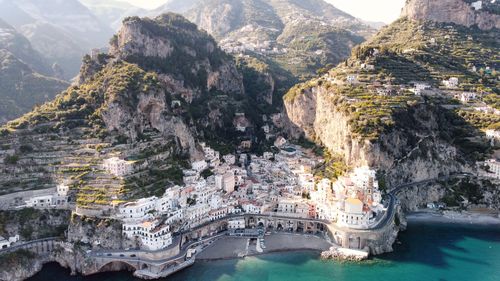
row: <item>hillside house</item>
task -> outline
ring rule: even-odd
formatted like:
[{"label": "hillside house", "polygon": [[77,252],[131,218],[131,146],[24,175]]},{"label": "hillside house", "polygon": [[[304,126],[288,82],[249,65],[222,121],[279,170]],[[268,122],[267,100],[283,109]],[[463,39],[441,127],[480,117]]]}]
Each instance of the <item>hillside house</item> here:
[{"label": "hillside house", "polygon": [[495,144],[500,142],[500,131],[498,130],[494,130],[488,129],[490,130],[486,130],[486,136],[491,142],[491,146],[494,146]]},{"label": "hillside house", "polygon": [[481,10],[482,8],[482,3],[483,5],[482,1],[477,1],[472,3],[471,2],[471,7],[477,11]]},{"label": "hillside house", "polygon": [[347,75],[346,80],[348,84],[353,84],[357,83],[357,75]]},{"label": "hillside house", "polygon": [[105,160],[104,161],[102,165],[103,169],[116,176],[122,177],[130,174],[133,173],[134,169],[133,165],[134,161],[128,161],[121,159],[117,157],[113,157]]},{"label": "hillside house", "polygon": [[485,175],[496,179],[500,179],[500,161],[496,159],[490,159],[484,162],[484,163],[488,168],[488,173]]},{"label": "hillside house", "polygon": [[459,84],[459,79],[456,77],[452,77],[447,80],[443,80],[443,85],[448,88],[457,88]]}]

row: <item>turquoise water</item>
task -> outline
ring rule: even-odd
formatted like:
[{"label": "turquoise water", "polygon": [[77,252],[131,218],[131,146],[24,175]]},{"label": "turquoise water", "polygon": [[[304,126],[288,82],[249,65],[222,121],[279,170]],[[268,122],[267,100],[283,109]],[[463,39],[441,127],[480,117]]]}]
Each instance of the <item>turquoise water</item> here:
[{"label": "turquoise water", "polygon": [[[205,262],[197,262],[194,266],[162,280],[175,281],[328,281],[334,280],[344,281],[418,281],[425,280],[448,281],[500,281],[500,227],[440,224],[436,223],[410,223],[408,230],[400,235],[400,244],[395,245],[395,252],[383,255],[362,263],[343,263],[319,260],[318,253],[306,252],[279,253],[242,259]],[[29,281],[138,281],[127,272],[101,274],[88,277],[70,277],[67,271],[52,263],[44,267],[43,271]]]}]

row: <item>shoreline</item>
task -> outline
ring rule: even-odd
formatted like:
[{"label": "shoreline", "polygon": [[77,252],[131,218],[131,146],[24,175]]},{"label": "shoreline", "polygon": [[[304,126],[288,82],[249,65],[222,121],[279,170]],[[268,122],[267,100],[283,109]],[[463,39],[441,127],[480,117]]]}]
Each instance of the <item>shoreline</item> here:
[{"label": "shoreline", "polygon": [[[235,255],[231,250],[239,250],[243,249],[242,244],[247,251],[246,245],[250,238],[246,237],[232,237],[228,236],[217,240],[197,254],[196,262],[207,263],[218,261],[229,260],[244,259],[247,257],[256,257],[264,255],[291,252],[302,252],[317,253],[319,257],[323,251],[329,250],[330,247],[336,245],[329,242],[323,237],[316,235],[306,234],[284,233],[279,232],[266,235],[264,239],[266,247],[262,252],[258,252],[255,244],[249,245],[254,247],[244,254],[246,255]],[[464,212],[459,212],[428,210],[424,209],[406,214],[409,223],[446,223],[462,225],[500,226],[500,219],[487,214]],[[47,263],[56,263],[63,268],[68,268],[56,260],[51,260],[43,263],[43,266],[34,275],[40,271]],[[227,243],[231,241],[240,246],[234,248],[234,243]],[[473,221],[469,220],[474,218],[479,220]],[[31,277],[18,280],[25,280]],[[222,249],[216,246],[222,246]],[[79,276],[85,276],[80,273]],[[303,245],[310,245],[306,247]]]},{"label": "shoreline", "polygon": [[420,210],[416,211],[406,214],[407,221],[410,223],[415,222],[447,223],[456,224],[480,225],[489,226],[500,226],[500,217],[497,215],[477,212],[465,211],[460,212],[454,211],[441,211],[425,209]]},{"label": "shoreline", "polygon": [[288,249],[276,250],[272,250],[260,253],[255,253],[249,254],[245,256],[239,257],[233,257],[211,258],[198,258],[197,257],[196,262],[205,262],[218,261],[229,260],[240,259],[244,259],[248,257],[256,257],[271,254],[281,253],[294,252],[307,252],[316,253],[319,255],[321,254],[322,250],[307,248],[290,248]]},{"label": "shoreline", "polygon": [[216,241],[201,252],[197,254],[196,260],[203,261],[228,260],[263,255],[273,253],[299,251],[307,251],[320,253],[327,250],[334,245],[323,238],[316,235],[287,233],[273,233],[264,237],[264,249],[256,245],[260,243],[260,240],[253,240],[250,244],[250,238],[246,237],[225,237]]}]

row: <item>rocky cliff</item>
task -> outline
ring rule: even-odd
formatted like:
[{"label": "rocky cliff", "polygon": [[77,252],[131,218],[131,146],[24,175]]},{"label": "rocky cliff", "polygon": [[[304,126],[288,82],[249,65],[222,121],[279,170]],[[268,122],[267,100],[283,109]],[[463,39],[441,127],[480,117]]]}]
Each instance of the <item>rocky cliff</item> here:
[{"label": "rocky cliff", "polygon": [[[380,31],[376,36],[354,49],[350,58],[323,76],[293,87],[284,98],[286,112],[290,122],[288,128],[291,136],[298,138],[303,135],[328,149],[333,154],[338,155],[348,167],[368,165],[379,169],[380,175],[391,187],[403,183],[431,179],[462,172],[472,172],[476,170],[476,161],[489,157],[492,151],[485,141],[483,130],[497,126],[500,119],[493,114],[477,115],[464,114],[473,109],[467,105],[458,106],[454,97],[463,92],[482,92],[485,86],[494,96],[498,95],[497,73],[487,73],[473,70],[489,65],[499,66],[494,59],[498,56],[499,49],[494,38],[498,38],[498,29],[482,30],[475,27],[466,27],[450,23],[401,19]],[[451,90],[444,87],[442,81],[450,77],[460,77],[461,85]],[[419,83],[426,84],[428,96],[415,95],[414,85]],[[482,201],[491,207],[493,201]]]},{"label": "rocky cliff", "polygon": [[367,165],[387,172],[386,177],[387,182],[393,185],[411,181],[417,181],[439,177],[443,175],[465,170],[463,157],[458,150],[446,140],[442,139],[440,135],[451,121],[439,113],[440,109],[423,104],[412,107],[398,113],[393,129],[382,134],[375,140],[369,140],[353,132],[352,113],[343,110],[326,87],[317,86],[306,90],[292,101],[285,101],[286,112],[292,124],[291,134],[298,138],[302,132],[306,137],[323,145],[330,151],[336,154],[340,154],[348,166],[354,167]]},{"label": "rocky cliff", "polygon": [[[453,23],[470,27],[475,25],[484,30],[490,30],[494,28],[500,29],[500,4],[495,1],[478,1],[456,0],[441,0],[437,1],[429,0],[408,0],[402,11],[402,16],[417,20],[429,20],[433,21]],[[477,6],[480,2],[481,8],[472,6],[474,2]]]},{"label": "rocky cliff", "polygon": [[[109,53],[85,56],[78,83],[58,95],[54,101],[45,104],[2,128],[1,170],[5,171],[0,178],[6,193],[53,186],[62,181],[69,182],[79,213],[101,214],[111,208],[112,201],[116,200],[162,194],[168,185],[182,183],[182,168],[189,166],[189,159],[200,158],[200,153],[195,141],[202,141],[229,146],[238,141],[238,134],[232,134],[234,112],[244,112],[249,108],[244,89],[242,76],[231,57],[224,53],[211,37],[179,15],[167,14],[154,19],[132,17],[125,20],[122,29],[112,38]],[[135,173],[126,177],[117,177],[104,170],[102,166],[103,161],[112,157],[119,157],[134,162]]]}]

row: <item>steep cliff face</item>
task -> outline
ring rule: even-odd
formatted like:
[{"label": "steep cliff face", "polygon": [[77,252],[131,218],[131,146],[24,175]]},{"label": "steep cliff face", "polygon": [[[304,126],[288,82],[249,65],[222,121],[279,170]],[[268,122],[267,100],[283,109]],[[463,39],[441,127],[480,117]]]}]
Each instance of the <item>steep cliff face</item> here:
[{"label": "steep cliff face", "polygon": [[[477,1],[455,0],[441,0],[437,1],[427,0],[409,0],[403,9],[401,16],[417,20],[429,20],[439,22],[446,22],[453,23],[470,27],[476,24],[480,29],[487,30],[495,28],[500,29],[500,15],[498,15],[500,4],[495,1]],[[481,2],[481,9],[478,10],[471,5],[475,2]]]},{"label": "steep cliff face", "polygon": [[[482,24],[479,30],[476,23],[455,22],[452,17],[457,15],[460,9],[470,9],[470,1],[418,1],[408,1],[403,15],[410,18],[401,18],[385,28],[366,42],[354,48],[350,58],[321,77],[296,86],[289,91],[284,99],[287,114],[290,121],[288,128],[290,135],[297,138],[303,135],[328,149],[331,153],[342,156],[342,160],[350,167],[368,165],[378,169],[389,185],[394,186],[403,183],[438,178],[459,172],[476,172],[476,162],[490,156],[492,151],[485,141],[483,130],[500,125],[500,117],[487,113],[480,116],[465,113],[475,110],[469,103],[459,105],[455,97],[464,92],[490,93],[496,98],[499,93],[497,73],[486,69],[497,68],[498,46],[498,25],[500,21],[495,15],[496,8],[483,0],[482,11],[490,14],[491,25]],[[457,87],[445,87],[442,81],[452,77],[460,77]],[[427,90],[422,93],[415,89],[417,85],[423,85]]]},{"label": "steep cliff face", "polygon": [[181,16],[173,14],[165,14],[153,20],[133,17],[125,19],[122,27],[116,36],[111,40],[110,55],[119,60],[124,60],[136,63],[145,69],[168,75],[173,79],[181,81],[185,86],[194,88],[202,93],[208,91],[215,90],[227,93],[243,94],[244,90],[241,74],[237,70],[231,58],[218,48],[216,43],[211,37],[197,29],[196,25],[190,23]]},{"label": "steep cliff face", "polygon": [[99,219],[82,217],[73,215],[67,232],[68,242],[73,243],[82,243],[87,246],[96,248],[101,247],[107,249],[124,249],[132,246],[124,243],[124,239],[122,239],[122,226],[121,222],[109,219]]},{"label": "steep cliff face", "polygon": [[285,106],[288,117],[291,122],[290,130],[291,136],[298,137],[302,134],[327,148],[333,153],[342,155],[347,165],[353,167],[368,165],[386,172],[385,176],[388,183],[395,185],[406,182],[437,178],[454,172],[467,170],[463,157],[457,149],[447,141],[441,138],[440,132],[446,131],[446,125],[449,120],[439,114],[440,109],[423,104],[417,105],[399,113],[396,119],[395,128],[380,135],[377,140],[369,140],[360,136],[353,132],[352,114],[344,111],[336,102],[328,88],[319,86],[306,90],[292,100],[285,100]]}]

